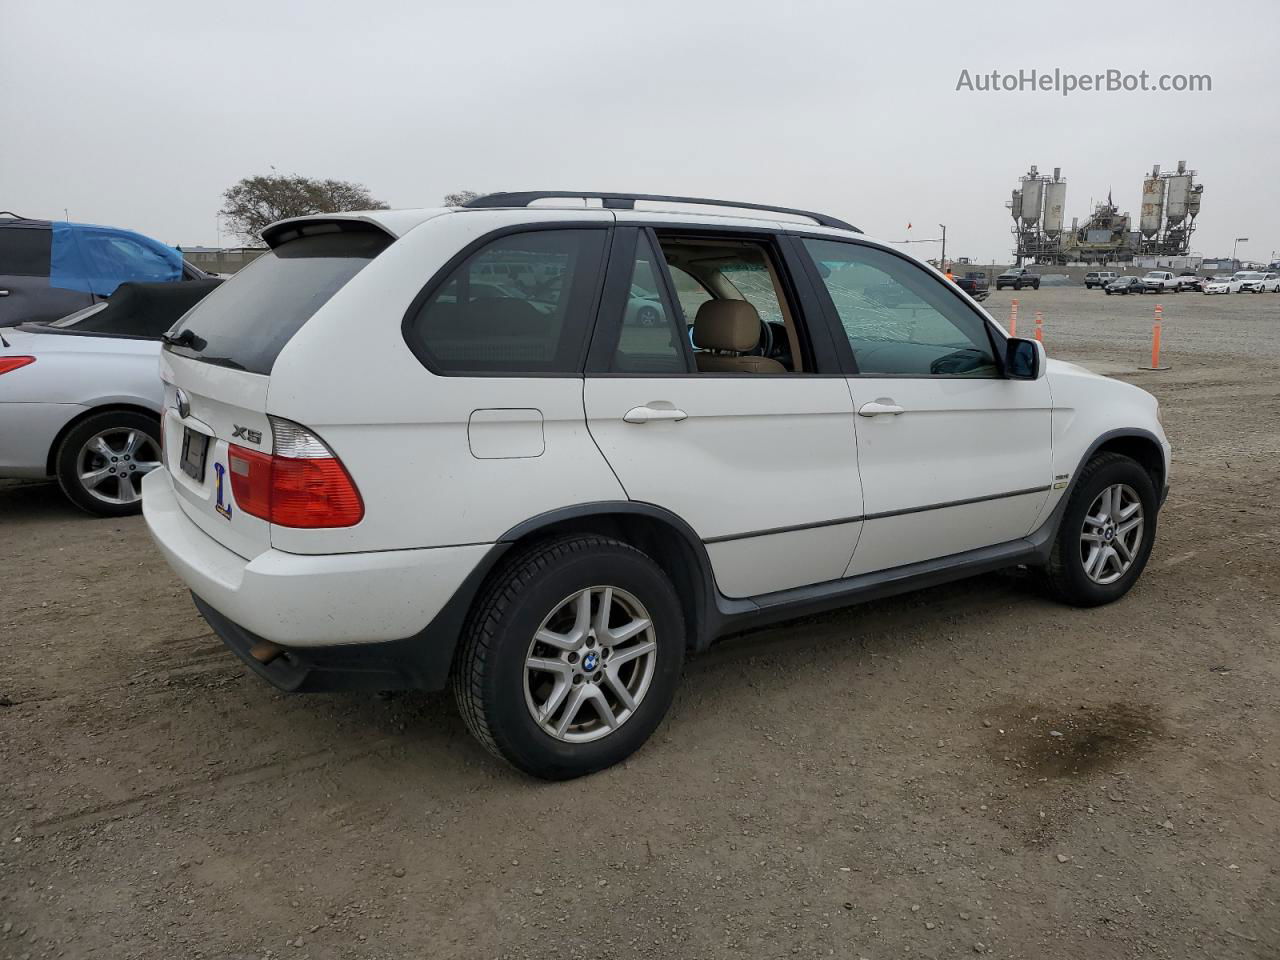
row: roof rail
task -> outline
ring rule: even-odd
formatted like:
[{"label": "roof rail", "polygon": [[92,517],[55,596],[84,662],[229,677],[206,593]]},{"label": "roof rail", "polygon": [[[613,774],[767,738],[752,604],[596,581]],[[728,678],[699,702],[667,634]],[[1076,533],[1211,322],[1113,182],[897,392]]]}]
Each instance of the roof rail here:
[{"label": "roof rail", "polygon": [[807,218],[822,226],[861,232],[858,228],[844,221],[821,213],[786,207],[754,203],[682,196],[604,192],[560,191],[542,190],[536,191],[502,192],[489,194],[472,199],[462,206],[472,208],[524,207],[536,200],[554,198],[599,199],[605,208],[633,210],[636,201],[646,201],[716,206],[779,213]]}]

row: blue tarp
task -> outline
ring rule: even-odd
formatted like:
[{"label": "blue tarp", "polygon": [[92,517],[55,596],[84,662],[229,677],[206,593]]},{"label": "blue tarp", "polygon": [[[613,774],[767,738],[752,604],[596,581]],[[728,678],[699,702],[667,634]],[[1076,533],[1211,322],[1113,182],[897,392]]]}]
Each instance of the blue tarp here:
[{"label": "blue tarp", "polygon": [[122,282],[169,282],[181,279],[183,262],[181,252],[139,233],[121,229],[55,220],[52,224],[50,286],[109,297]]}]

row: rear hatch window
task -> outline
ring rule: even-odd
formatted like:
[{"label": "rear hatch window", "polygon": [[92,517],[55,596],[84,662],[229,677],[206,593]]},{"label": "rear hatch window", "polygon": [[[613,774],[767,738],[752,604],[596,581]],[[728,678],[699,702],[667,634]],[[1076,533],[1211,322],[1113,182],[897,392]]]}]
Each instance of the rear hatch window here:
[{"label": "rear hatch window", "polygon": [[186,342],[167,348],[182,356],[260,374],[269,374],[276,357],[287,343],[324,304],[394,240],[380,229],[357,222],[319,224],[305,227],[305,235],[286,241],[264,254],[197,305],[171,334],[176,337],[189,330]]}]

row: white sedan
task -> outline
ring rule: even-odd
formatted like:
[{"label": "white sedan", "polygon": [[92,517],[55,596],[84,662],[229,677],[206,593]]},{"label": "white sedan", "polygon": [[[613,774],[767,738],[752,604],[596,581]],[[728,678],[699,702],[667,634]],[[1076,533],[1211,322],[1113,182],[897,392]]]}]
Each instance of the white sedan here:
[{"label": "white sedan", "polygon": [[56,477],[67,497],[85,511],[104,516],[119,516],[139,511],[141,476],[160,464],[160,413],[164,394],[157,367],[162,335],[221,280],[198,280],[181,283],[122,284],[110,298],[48,325],[30,324],[0,330],[0,479]]},{"label": "white sedan", "polygon": [[1239,271],[1229,277],[1215,277],[1205,283],[1203,292],[1207,295],[1213,294],[1243,293],[1244,285],[1254,274],[1250,271]]}]

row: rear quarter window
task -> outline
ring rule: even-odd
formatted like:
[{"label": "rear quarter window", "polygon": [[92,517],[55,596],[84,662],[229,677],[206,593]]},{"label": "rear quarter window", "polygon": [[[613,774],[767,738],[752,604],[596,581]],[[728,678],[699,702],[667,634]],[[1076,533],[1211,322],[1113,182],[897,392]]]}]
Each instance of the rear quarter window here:
[{"label": "rear quarter window", "polygon": [[373,226],[338,227],[328,223],[325,231],[290,240],[265,253],[199,303],[174,332],[191,331],[191,345],[168,347],[179,355],[267,375],[283,347],[328,300],[393,242],[393,238]]},{"label": "rear quarter window", "polygon": [[50,272],[51,232],[47,228],[15,227],[0,227],[0,275],[48,277]]},{"label": "rear quarter window", "polygon": [[573,374],[581,371],[594,300],[598,290],[606,230],[593,228],[551,228],[508,234],[488,241],[431,284],[409,310],[404,329],[407,344],[428,368],[440,374]]}]

